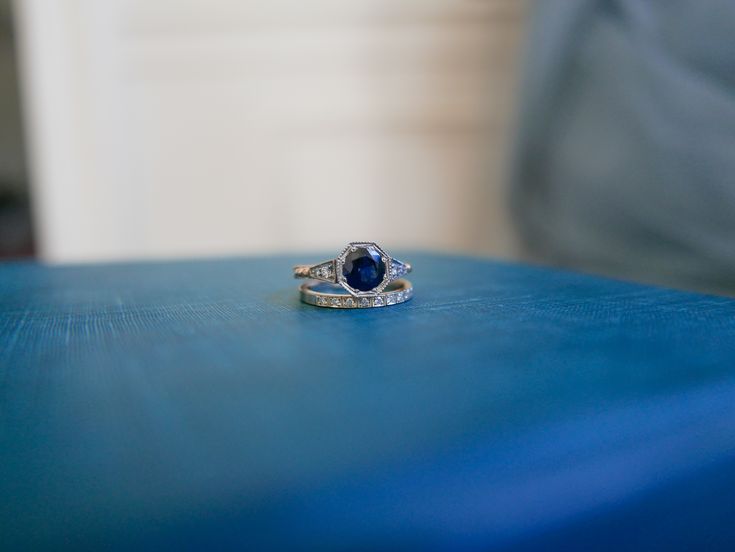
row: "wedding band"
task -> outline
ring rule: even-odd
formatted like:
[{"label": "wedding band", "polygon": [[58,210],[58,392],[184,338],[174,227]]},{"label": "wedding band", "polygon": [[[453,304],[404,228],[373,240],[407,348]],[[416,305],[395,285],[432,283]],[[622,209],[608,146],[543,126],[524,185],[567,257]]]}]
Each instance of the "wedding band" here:
[{"label": "wedding band", "polygon": [[373,296],[367,296],[355,297],[347,293],[338,293],[326,291],[321,291],[321,288],[332,288],[336,286],[316,281],[306,282],[300,286],[301,301],[307,304],[323,307],[350,309],[351,308],[371,308],[395,305],[409,300],[413,295],[413,286],[407,279],[400,279],[392,282],[380,293]]},{"label": "wedding band", "polygon": [[350,242],[336,258],[313,265],[299,265],[293,268],[294,278],[306,278],[340,285],[351,295],[356,298],[367,297],[375,297],[384,291],[389,284],[401,278],[412,270],[411,265],[390,256],[379,246],[373,242]]}]

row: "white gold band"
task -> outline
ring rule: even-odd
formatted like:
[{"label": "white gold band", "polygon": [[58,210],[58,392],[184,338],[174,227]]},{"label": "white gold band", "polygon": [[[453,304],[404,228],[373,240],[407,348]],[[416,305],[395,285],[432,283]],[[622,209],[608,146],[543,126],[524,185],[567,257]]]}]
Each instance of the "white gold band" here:
[{"label": "white gold band", "polygon": [[350,309],[355,308],[372,308],[395,305],[407,301],[413,297],[413,286],[407,279],[398,279],[388,285],[385,290],[372,296],[356,297],[346,293],[335,293],[319,291],[313,288],[324,287],[323,283],[316,281],[306,282],[300,286],[301,301],[308,304],[323,307]]}]

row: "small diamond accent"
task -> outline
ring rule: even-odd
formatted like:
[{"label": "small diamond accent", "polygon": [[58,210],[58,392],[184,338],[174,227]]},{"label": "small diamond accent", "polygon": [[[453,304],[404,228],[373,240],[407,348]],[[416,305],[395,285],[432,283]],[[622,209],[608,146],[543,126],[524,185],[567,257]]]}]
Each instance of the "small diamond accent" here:
[{"label": "small diamond accent", "polygon": [[402,262],[395,259],[391,259],[390,279],[393,280],[400,278],[408,273],[407,266],[406,264]]},{"label": "small diamond accent", "polygon": [[397,292],[396,295],[396,303],[399,303],[403,301],[404,299],[404,297],[403,292]]},{"label": "small diamond accent", "polygon": [[331,276],[331,268],[327,266],[320,267],[317,271],[318,276],[322,278],[330,278]]},{"label": "small diamond accent", "polygon": [[388,294],[386,297],[386,301],[387,305],[394,305],[396,302],[396,298],[395,294]]},{"label": "small diamond accent", "polygon": [[344,306],[350,308],[354,308],[356,304],[354,299],[352,297],[348,297],[344,299]]},{"label": "small diamond accent", "polygon": [[359,299],[359,307],[363,308],[370,307],[371,305],[370,299],[366,297],[363,297]]},{"label": "small diamond accent", "polygon": [[328,263],[324,263],[311,269],[311,277],[328,281],[333,280],[334,272],[333,263],[329,262]]},{"label": "small diamond accent", "polygon": [[385,305],[384,299],[383,296],[376,296],[373,301],[373,306],[376,307],[381,307]]},{"label": "small diamond accent", "polygon": [[316,300],[316,304],[321,306],[325,306],[327,303],[326,298],[319,296],[317,296]]},{"label": "small diamond accent", "polygon": [[341,305],[341,299],[338,297],[334,297],[330,299],[331,306],[334,307],[340,307]]}]

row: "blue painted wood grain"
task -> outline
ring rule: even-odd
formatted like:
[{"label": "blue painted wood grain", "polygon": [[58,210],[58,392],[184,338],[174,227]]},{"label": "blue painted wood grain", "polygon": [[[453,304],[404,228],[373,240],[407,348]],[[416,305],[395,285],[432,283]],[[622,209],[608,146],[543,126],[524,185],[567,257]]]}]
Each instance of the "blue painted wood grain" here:
[{"label": "blue painted wood grain", "polygon": [[108,549],[473,549],[618,550],[734,549],[735,541],[735,301],[523,265],[423,254],[406,256],[415,265],[416,298],[407,304],[383,309],[336,311],[300,305],[289,268],[298,260],[289,257],[58,267],[19,262],[0,266],[0,549]]}]

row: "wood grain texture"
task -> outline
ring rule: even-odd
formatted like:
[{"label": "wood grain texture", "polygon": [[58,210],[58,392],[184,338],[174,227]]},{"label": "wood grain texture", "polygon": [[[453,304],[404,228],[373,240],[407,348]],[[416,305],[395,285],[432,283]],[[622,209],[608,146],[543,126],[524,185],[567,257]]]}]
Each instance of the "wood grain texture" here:
[{"label": "wood grain texture", "polygon": [[543,549],[648,549],[674,549],[708,542],[732,548],[735,538],[731,524],[718,522],[735,515],[731,494],[721,492],[735,474],[735,300],[678,292],[539,268],[458,257],[405,254],[415,267],[416,299],[401,306],[360,311],[335,311],[300,305],[289,267],[301,260],[287,257],[50,268],[28,263],[0,265],[0,535],[3,550],[59,548],[184,549],[342,548],[519,549],[543,543]]}]

